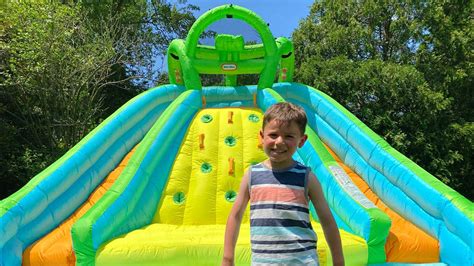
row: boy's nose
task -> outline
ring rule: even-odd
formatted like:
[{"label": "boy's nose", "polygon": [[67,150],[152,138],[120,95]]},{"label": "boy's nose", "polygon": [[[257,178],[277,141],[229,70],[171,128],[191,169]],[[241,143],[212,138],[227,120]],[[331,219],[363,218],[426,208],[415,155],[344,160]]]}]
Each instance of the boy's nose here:
[{"label": "boy's nose", "polygon": [[284,140],[281,136],[277,138],[276,137],[275,142],[276,144],[280,144],[284,143]]}]

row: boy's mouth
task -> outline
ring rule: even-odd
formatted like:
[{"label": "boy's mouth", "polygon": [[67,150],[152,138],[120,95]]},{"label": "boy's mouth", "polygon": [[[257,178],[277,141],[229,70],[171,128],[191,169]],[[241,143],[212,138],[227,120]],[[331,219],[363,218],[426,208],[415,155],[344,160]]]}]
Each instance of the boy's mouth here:
[{"label": "boy's mouth", "polygon": [[272,153],[270,154],[279,155],[287,152],[287,150],[271,150],[270,152]]}]

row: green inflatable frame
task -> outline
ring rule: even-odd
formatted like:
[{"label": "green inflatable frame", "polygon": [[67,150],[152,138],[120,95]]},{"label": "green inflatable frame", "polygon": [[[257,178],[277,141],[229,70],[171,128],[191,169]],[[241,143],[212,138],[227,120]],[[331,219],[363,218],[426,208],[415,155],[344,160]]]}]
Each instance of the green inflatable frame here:
[{"label": "green inflatable frame", "polygon": [[[173,40],[169,46],[167,55],[170,84],[184,85],[187,90],[203,88],[199,74],[225,74],[225,86],[237,86],[237,74],[260,74],[257,89],[271,88],[278,70],[278,82],[292,81],[294,68],[294,55],[292,42],[286,38],[280,37],[275,40],[266,23],[255,13],[242,7],[230,5],[224,5],[211,10],[204,14],[195,22],[190,30],[186,40],[178,39]],[[257,30],[262,40],[262,44],[252,45],[245,45],[243,37],[224,34],[216,35],[215,46],[198,45],[199,37],[209,25],[216,21],[226,18],[241,19]]]}]

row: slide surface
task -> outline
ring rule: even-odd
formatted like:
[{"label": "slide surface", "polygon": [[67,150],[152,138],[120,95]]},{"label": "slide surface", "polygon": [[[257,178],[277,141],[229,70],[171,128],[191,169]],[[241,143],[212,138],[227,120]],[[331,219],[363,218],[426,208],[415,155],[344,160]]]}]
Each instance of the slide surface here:
[{"label": "slide surface", "polygon": [[387,257],[387,262],[406,262],[417,263],[438,262],[439,258],[439,245],[438,241],[392,210],[387,206],[383,202],[371,189],[363,179],[340,160],[340,159],[328,146],[327,149],[351,179],[354,184],[366,195],[368,199],[372,201],[378,208],[382,210],[390,217],[392,224],[385,246],[385,250]]},{"label": "slide surface", "polygon": [[103,196],[108,189],[109,189],[126,166],[134,151],[132,149],[120,163],[116,169],[114,169],[90,196],[85,203],[72,214],[69,218],[48,234],[28,247],[23,253],[22,265],[75,265],[76,260],[72,245],[71,230],[73,224]]}]

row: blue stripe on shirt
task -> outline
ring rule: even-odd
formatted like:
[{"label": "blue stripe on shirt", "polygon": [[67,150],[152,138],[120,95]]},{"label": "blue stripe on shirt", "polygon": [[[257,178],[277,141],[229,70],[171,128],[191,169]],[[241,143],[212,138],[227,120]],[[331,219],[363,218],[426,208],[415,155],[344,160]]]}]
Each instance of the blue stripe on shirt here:
[{"label": "blue stripe on shirt", "polygon": [[271,244],[284,244],[303,243],[316,243],[316,241],[315,240],[305,239],[299,239],[295,240],[252,240],[251,243],[254,244],[270,245]]},{"label": "blue stripe on shirt", "polygon": [[269,209],[288,210],[297,211],[302,212],[309,213],[309,212],[308,208],[304,207],[295,206],[291,205],[279,204],[251,204],[250,209],[250,210],[265,209]]},{"label": "blue stripe on shirt", "polygon": [[258,226],[279,227],[295,227],[308,228],[312,228],[311,224],[305,221],[300,220],[280,219],[251,219],[250,224],[251,222],[251,226]]},{"label": "blue stripe on shirt", "polygon": [[266,250],[252,249],[252,252],[256,253],[273,254],[279,254],[290,253],[294,253],[301,252],[317,248],[314,246],[316,245],[313,245],[298,249],[280,250]]}]

